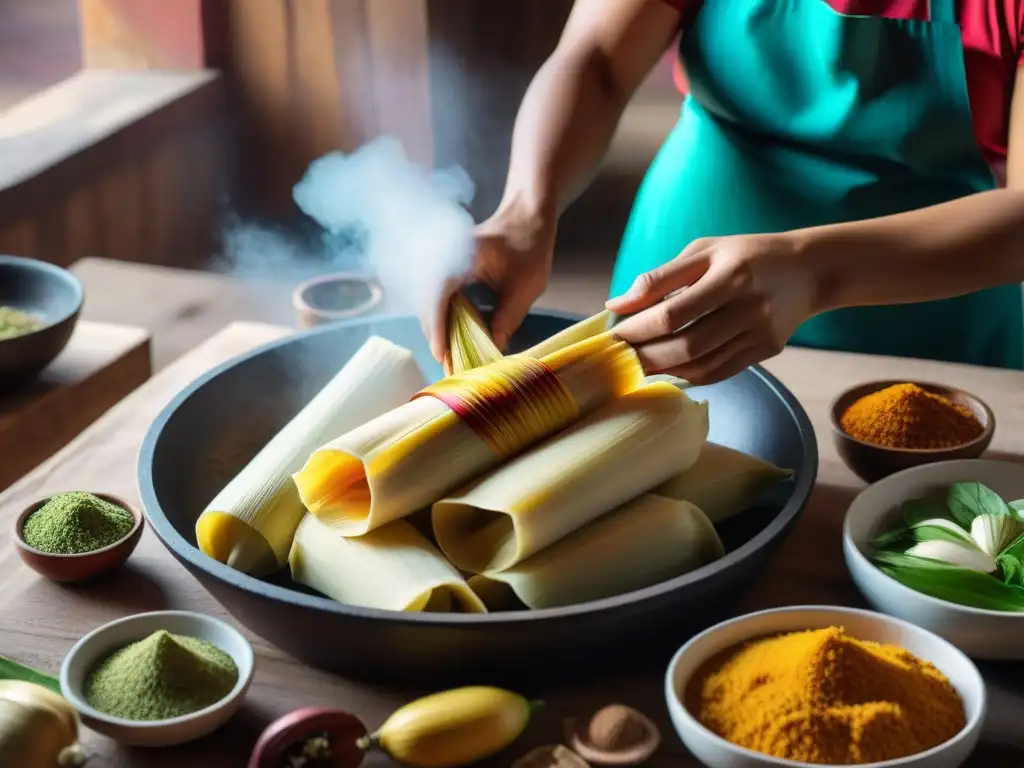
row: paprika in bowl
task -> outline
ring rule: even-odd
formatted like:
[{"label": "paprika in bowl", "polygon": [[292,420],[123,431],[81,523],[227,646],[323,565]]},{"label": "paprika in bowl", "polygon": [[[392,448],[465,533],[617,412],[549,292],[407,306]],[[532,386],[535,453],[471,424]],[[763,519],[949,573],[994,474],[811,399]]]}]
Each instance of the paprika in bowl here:
[{"label": "paprika in bowl", "polygon": [[941,461],[978,458],[988,447],[995,431],[995,417],[988,405],[975,395],[958,388],[933,383],[885,380],[862,383],[847,390],[833,400],[829,410],[834,444],[840,457],[857,476],[868,482],[873,482],[905,469]]}]

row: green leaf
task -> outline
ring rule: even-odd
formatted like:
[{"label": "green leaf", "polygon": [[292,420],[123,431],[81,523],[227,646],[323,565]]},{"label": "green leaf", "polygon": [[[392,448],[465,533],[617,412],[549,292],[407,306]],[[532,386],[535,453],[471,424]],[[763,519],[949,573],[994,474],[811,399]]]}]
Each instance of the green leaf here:
[{"label": "green leaf", "polygon": [[997,557],[996,561],[1001,571],[1004,583],[1014,585],[1020,586],[1024,585],[1024,566],[1018,558],[1012,555],[1003,554]]},{"label": "green leaf", "polygon": [[1024,588],[1007,584],[992,576],[922,558],[892,553],[880,553],[873,559],[883,572],[911,589],[936,598],[963,605],[984,609],[1011,612],[1024,612]]},{"label": "green leaf", "polygon": [[939,500],[927,497],[908,500],[901,505],[901,512],[905,525],[911,527],[925,520],[950,517],[950,512],[946,504]]},{"label": "green leaf", "polygon": [[939,518],[926,520],[914,526],[910,532],[916,542],[928,541],[938,539],[955,542],[961,544],[976,547],[976,543],[969,533],[951,521]]},{"label": "green leaf", "polygon": [[1014,511],[1018,519],[1024,521],[1024,500],[1018,500],[1016,501],[1009,502],[1008,506]]},{"label": "green leaf", "polygon": [[884,532],[875,537],[870,543],[872,548],[877,549],[894,549],[902,552],[909,546],[913,544],[914,540],[910,529],[904,526],[899,526],[890,530]]},{"label": "green leaf", "polygon": [[15,680],[33,683],[48,689],[60,695],[61,691],[59,680],[55,677],[23,665],[4,656],[0,656],[0,680]]},{"label": "green leaf", "polygon": [[1024,562],[1024,533],[1019,536],[1006,547],[1002,550],[1000,554],[1011,555]]},{"label": "green leaf", "polygon": [[993,491],[985,485],[975,482],[961,482],[953,485],[948,492],[947,501],[948,507],[954,518],[965,529],[970,530],[974,517],[984,514],[1016,516],[1009,506]]}]

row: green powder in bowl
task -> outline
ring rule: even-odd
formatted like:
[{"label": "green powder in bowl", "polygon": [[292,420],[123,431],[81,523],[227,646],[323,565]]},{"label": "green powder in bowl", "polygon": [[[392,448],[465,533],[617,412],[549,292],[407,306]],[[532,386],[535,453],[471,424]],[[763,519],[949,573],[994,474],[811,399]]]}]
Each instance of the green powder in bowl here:
[{"label": "green powder in bowl", "polygon": [[5,340],[28,334],[41,329],[44,324],[31,314],[8,306],[0,306],[0,340]]},{"label": "green powder in bowl", "polygon": [[82,554],[107,547],[125,538],[135,526],[135,519],[129,511],[92,494],[81,492],[71,492],[55,495],[26,519],[22,531],[23,540],[32,548],[49,554]]},{"label": "green powder in bowl", "polygon": [[85,700],[94,708],[106,714],[128,720],[151,721],[173,718],[191,714],[218,702],[231,692],[239,679],[239,671],[232,657],[207,641],[160,630],[115,652],[99,663],[87,676],[84,689]]}]

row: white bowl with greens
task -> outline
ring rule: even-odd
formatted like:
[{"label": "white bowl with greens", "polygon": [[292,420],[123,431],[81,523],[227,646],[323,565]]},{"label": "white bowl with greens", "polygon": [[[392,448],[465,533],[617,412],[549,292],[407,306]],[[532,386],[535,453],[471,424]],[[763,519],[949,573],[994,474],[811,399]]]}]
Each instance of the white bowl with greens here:
[{"label": "white bowl with greens", "polygon": [[843,535],[844,559],[855,583],[872,606],[937,633],[974,658],[1000,660],[1024,660],[1024,643],[1020,639],[1024,620],[1024,465],[1002,461],[962,460],[925,465],[896,473],[868,487],[856,498],[846,514]]}]

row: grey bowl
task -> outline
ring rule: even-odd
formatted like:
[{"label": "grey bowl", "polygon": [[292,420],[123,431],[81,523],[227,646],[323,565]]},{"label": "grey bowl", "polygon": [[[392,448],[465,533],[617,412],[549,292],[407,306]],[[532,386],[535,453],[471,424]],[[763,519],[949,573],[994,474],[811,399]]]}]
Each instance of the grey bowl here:
[{"label": "grey bowl", "polygon": [[84,299],[84,291],[78,279],[68,271],[52,264],[32,259],[10,256],[0,256],[0,306],[7,306],[32,314],[42,322],[43,327],[36,331],[9,339],[0,340],[0,383],[6,386],[19,383],[36,375],[54,360],[66,346],[75,328]]},{"label": "grey bowl", "polygon": [[[632,593],[565,608],[484,615],[396,613],[340,605],[293,583],[284,571],[264,581],[242,574],[203,555],[195,546],[194,524],[207,502],[312,396],[373,333],[412,349],[428,380],[441,376],[417,323],[411,318],[369,318],[320,327],[265,346],[214,369],[183,390],[155,420],[145,438],[138,462],[139,491],[150,525],[172,554],[244,625],[274,645],[309,664],[359,679],[385,683],[447,685],[468,681],[514,682],[521,688],[530,679],[564,679],[608,669],[608,664],[665,657],[687,637],[726,617],[730,609],[801,514],[814,483],[818,461],[815,435],[807,416],[792,394],[766,372],[754,367],[724,383],[692,390],[693,397],[710,401],[711,439],[796,470],[793,478],[774,487],[755,506],[720,526],[727,556],[690,574]],[[513,341],[513,350],[532,346],[580,318],[554,313],[531,313]]]}]

